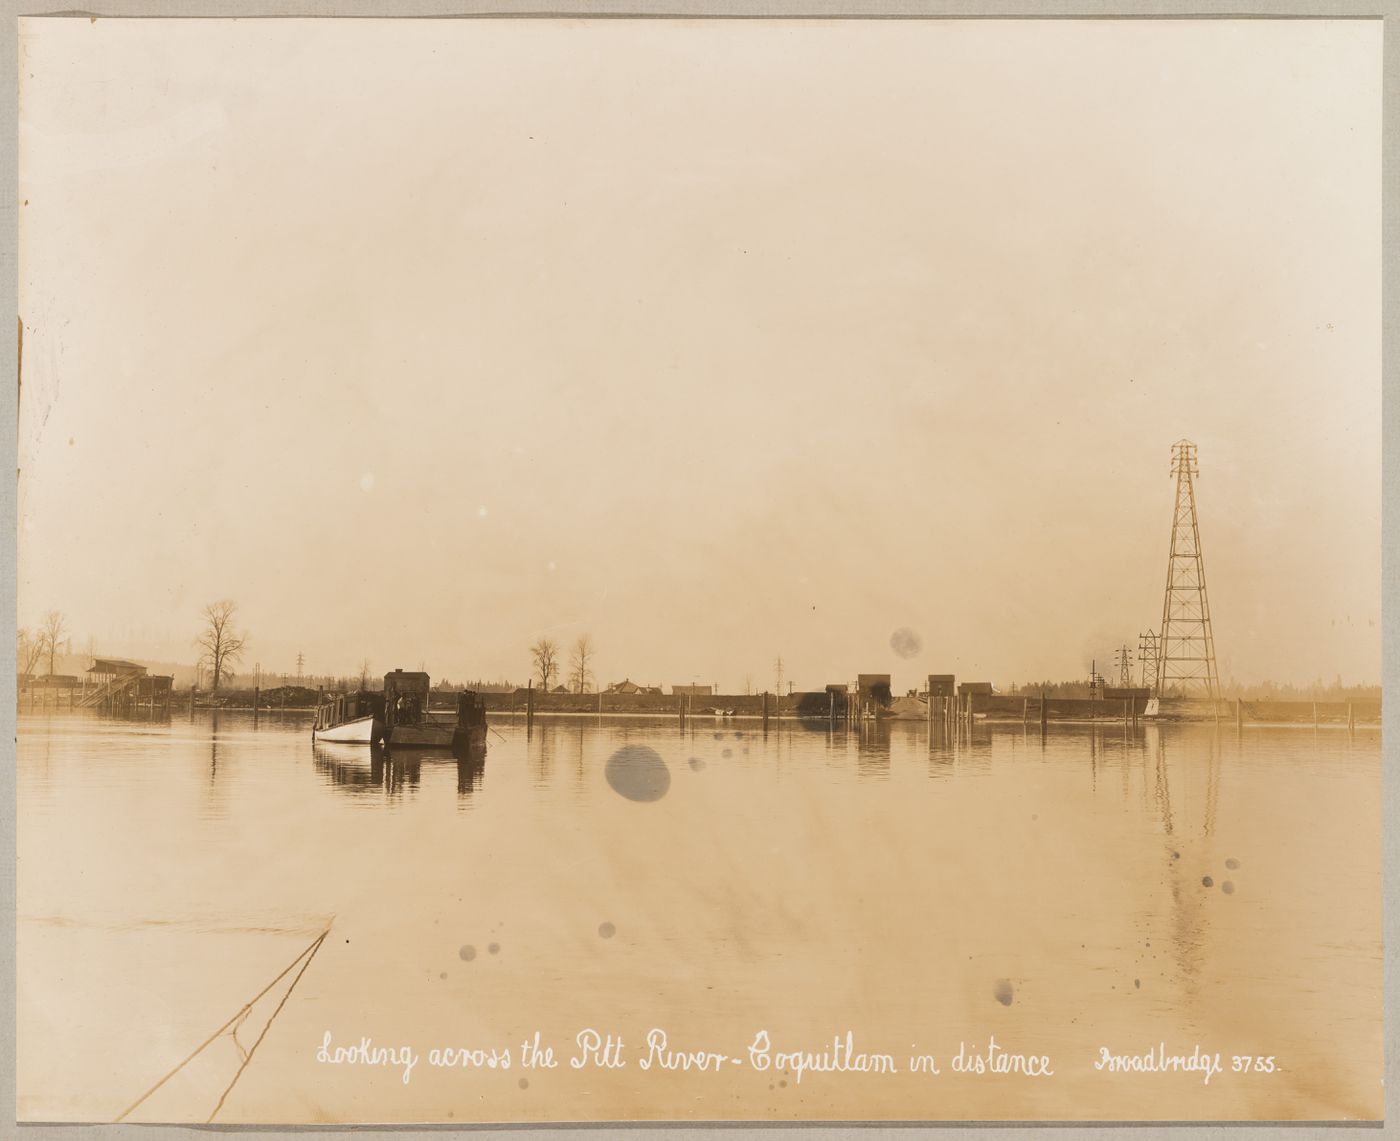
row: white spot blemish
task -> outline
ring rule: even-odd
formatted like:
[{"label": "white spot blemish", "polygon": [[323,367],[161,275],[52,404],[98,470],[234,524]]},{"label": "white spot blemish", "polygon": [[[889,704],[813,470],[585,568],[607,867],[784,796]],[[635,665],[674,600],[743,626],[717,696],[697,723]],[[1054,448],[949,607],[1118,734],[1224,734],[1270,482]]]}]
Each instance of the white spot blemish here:
[{"label": "white spot blemish", "polygon": [[484,519],[487,515],[487,508],[483,505],[478,507],[478,516]]},{"label": "white spot blemish", "polygon": [[554,572],[556,569],[556,564],[554,561],[550,561],[547,565],[547,568],[550,572]]},{"label": "white spot blemish", "polygon": [[371,472],[365,472],[360,479],[360,485],[363,491],[370,492],[374,489],[375,483],[375,475]]}]

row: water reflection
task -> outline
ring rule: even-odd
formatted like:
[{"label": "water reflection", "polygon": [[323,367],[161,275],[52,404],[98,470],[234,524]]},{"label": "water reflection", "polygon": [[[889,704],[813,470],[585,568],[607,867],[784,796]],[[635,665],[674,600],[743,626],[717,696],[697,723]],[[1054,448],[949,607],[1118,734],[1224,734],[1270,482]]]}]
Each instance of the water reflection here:
[{"label": "water reflection", "polygon": [[[417,1027],[418,1037],[451,1040],[466,1002],[492,1033],[554,1017],[572,1033],[605,1004],[625,1010],[643,986],[652,1016],[702,1042],[723,1042],[738,1009],[793,1020],[812,1010],[894,1043],[913,1026],[941,1026],[952,1041],[986,1034],[990,1017],[1069,1058],[1092,1057],[1099,1042],[1199,1042],[1288,1052],[1292,1074],[1326,1072],[1345,1109],[1378,1083],[1379,999],[1379,734],[1201,725],[865,723],[725,721],[582,717],[494,723],[489,787],[484,756],[311,743],[308,721],[225,711],[165,729],[84,717],[21,717],[17,764],[21,913],[65,919],[27,940],[27,991],[59,1004],[88,975],[98,1044],[113,1058],[140,1017],[118,1005],[136,971],[188,973],[192,994],[207,963],[263,979],[287,959],[193,936],[155,970],[141,922],[153,917],[192,931],[213,914],[250,931],[280,925],[282,916],[335,913],[338,926],[312,977],[326,1007],[364,1011],[364,1025]],[[298,1032],[269,1036],[254,1065],[303,1086],[325,1079],[304,1067],[322,1013],[292,1002],[285,1013]],[[28,1074],[59,1074],[74,1042],[36,1002],[20,1019]],[[609,758],[622,748],[651,751],[669,771],[659,796],[627,799],[605,778]],[[1264,1087],[1211,1082],[1212,1113],[1258,1113]],[[1325,1115],[1333,1102],[1294,1082],[1268,1108]],[[373,1111],[445,1117],[416,1083]],[[1015,1003],[998,1006],[991,983],[1014,977]],[[948,1112],[999,1113],[1003,1105],[953,1101]],[[928,1086],[897,1105],[928,1113]],[[1054,1110],[1069,1115],[1088,1102],[1071,1092]],[[403,878],[414,890],[363,890]]]},{"label": "water reflection", "polygon": [[386,749],[376,746],[329,743],[318,741],[312,744],[313,765],[328,787],[355,798],[393,803],[408,795],[415,795],[423,780],[424,769],[456,767],[456,795],[463,802],[469,801],[483,786],[487,747],[476,746],[457,755],[441,750]]},{"label": "water reflection", "polygon": [[861,721],[859,728],[857,763],[859,776],[863,779],[887,779],[890,773],[891,757],[891,721],[878,719]]},{"label": "water reflection", "polygon": [[473,794],[481,789],[484,779],[487,747],[482,745],[469,748],[455,758],[457,769],[457,790],[459,798],[463,801],[469,801]]},{"label": "water reflection", "polygon": [[554,762],[555,740],[557,734],[564,728],[557,724],[541,725],[537,722],[529,739],[530,767],[533,784],[539,788],[546,788],[552,783]]}]

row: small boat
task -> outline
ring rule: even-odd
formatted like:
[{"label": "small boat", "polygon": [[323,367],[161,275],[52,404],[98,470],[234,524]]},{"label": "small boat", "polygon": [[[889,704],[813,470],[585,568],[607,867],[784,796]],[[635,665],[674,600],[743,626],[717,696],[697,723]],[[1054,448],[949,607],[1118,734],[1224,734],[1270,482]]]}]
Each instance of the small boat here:
[{"label": "small boat", "polygon": [[472,690],[459,693],[456,712],[430,709],[430,679],[428,673],[397,670],[385,675],[382,693],[332,695],[319,705],[313,725],[313,741],[393,747],[436,748],[461,750],[485,748],[487,731],[484,699]]},{"label": "small boat", "polygon": [[372,714],[348,721],[323,730],[313,729],[313,740],[320,742],[350,744],[372,744],[376,738],[376,720]]},{"label": "small boat", "polygon": [[312,727],[313,742],[333,742],[343,744],[372,744],[380,741],[383,733],[383,695],[362,691],[354,694],[329,694],[324,696],[317,707]]}]

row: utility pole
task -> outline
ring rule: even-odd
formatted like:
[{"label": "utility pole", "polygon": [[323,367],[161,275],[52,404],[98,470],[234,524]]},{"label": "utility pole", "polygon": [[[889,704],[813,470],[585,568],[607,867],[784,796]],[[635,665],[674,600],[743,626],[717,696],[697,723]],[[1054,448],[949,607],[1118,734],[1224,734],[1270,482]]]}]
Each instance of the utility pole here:
[{"label": "utility pole", "polygon": [[1089,680],[1089,684],[1091,699],[1096,699],[1102,695],[1102,691],[1104,687],[1104,677],[1096,670],[1096,660],[1091,663],[1091,670]]},{"label": "utility pole", "polygon": [[775,691],[778,695],[782,695],[783,679],[783,662],[781,656],[778,656],[775,663]]}]

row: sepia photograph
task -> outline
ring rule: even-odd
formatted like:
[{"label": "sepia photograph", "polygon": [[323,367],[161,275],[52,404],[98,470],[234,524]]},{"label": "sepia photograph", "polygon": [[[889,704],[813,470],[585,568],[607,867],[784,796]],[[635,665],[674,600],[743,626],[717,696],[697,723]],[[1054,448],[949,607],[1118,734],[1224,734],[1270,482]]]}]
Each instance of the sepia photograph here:
[{"label": "sepia photograph", "polygon": [[860,1122],[1379,1122],[1384,1118],[1382,733],[1382,28],[1380,19],[113,18],[72,14],[18,19],[18,336],[15,823],[15,1085],[19,1122],[247,1126]]}]

